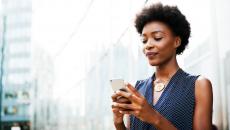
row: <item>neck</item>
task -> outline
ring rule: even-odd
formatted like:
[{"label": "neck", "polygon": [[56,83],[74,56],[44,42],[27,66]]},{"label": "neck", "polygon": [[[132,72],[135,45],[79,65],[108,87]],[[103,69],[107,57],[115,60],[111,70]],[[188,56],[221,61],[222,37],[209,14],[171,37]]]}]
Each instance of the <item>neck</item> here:
[{"label": "neck", "polygon": [[179,68],[179,66],[176,59],[176,56],[175,56],[170,59],[170,60],[163,64],[158,66],[156,66],[156,79],[167,80],[173,76],[177,71]]}]

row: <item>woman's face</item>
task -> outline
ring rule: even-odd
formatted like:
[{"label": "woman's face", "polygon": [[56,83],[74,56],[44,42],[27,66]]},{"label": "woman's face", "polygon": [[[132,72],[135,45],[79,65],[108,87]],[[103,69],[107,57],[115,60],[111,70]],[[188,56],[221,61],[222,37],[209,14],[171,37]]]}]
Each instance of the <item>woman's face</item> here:
[{"label": "woman's face", "polygon": [[154,66],[158,66],[166,63],[176,55],[176,49],[180,44],[180,38],[174,35],[173,34],[170,28],[165,24],[161,22],[156,21],[146,24],[144,27],[141,35],[143,44],[143,51],[146,56],[148,59],[150,65]]}]

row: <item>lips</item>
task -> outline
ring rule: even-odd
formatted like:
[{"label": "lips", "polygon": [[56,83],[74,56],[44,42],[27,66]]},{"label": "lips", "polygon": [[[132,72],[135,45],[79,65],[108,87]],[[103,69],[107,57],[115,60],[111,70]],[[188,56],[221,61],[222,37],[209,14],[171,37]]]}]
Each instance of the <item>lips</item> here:
[{"label": "lips", "polygon": [[150,57],[154,57],[159,53],[153,52],[147,52],[146,55],[147,57],[152,58]]}]

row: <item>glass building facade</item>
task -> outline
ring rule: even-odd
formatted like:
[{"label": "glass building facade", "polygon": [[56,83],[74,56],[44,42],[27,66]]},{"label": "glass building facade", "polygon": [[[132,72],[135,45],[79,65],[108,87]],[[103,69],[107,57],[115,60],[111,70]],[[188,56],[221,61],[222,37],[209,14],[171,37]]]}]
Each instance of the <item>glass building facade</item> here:
[{"label": "glass building facade", "polygon": [[23,0],[19,1],[15,0],[1,0],[2,7],[2,15],[1,19],[2,23],[2,40],[1,45],[2,49],[1,53],[2,57],[1,61],[2,63],[1,70],[2,68],[1,77],[2,88],[1,99],[1,129],[4,130],[18,129],[25,130],[30,130],[31,98],[31,87],[32,83],[31,76],[31,14],[32,10],[31,1],[27,0]]}]

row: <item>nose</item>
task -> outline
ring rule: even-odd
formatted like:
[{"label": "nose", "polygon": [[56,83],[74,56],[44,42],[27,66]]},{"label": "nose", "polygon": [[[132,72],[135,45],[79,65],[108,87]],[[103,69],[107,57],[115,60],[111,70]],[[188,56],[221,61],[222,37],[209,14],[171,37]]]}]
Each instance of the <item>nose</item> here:
[{"label": "nose", "polygon": [[151,50],[150,49],[154,48],[155,45],[154,44],[152,39],[149,39],[145,45],[145,49],[147,50]]}]

